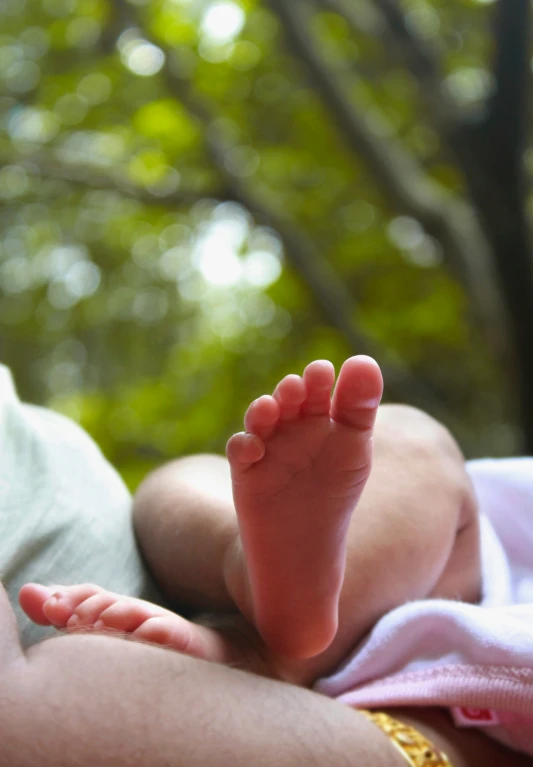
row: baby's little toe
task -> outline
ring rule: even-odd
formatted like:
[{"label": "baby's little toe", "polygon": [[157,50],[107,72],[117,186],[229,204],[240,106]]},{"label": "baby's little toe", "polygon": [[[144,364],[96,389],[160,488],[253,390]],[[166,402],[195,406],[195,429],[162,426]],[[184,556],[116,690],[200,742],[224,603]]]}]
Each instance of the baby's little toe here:
[{"label": "baby's little toe", "polygon": [[226,448],[226,454],[231,466],[237,468],[241,468],[258,461],[263,457],[265,450],[264,442],[256,435],[242,432],[232,436],[228,441]]}]

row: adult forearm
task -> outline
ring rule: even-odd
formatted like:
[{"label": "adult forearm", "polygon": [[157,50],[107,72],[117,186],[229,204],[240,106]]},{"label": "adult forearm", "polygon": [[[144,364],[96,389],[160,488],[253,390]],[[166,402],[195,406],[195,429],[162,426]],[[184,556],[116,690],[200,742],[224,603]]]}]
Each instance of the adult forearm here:
[{"label": "adult forearm", "polygon": [[[403,767],[404,761],[377,727],[354,710],[309,691],[222,666],[206,663],[155,647],[103,636],[80,635],[62,637],[40,644],[6,667],[0,677],[0,764],[21,767],[92,767],[99,763],[111,767],[291,767]],[[421,711],[391,713],[421,730],[450,755],[454,767],[525,767],[531,759],[507,750],[477,732],[456,730],[444,713]]]},{"label": "adult forearm", "polygon": [[209,664],[157,648],[108,637],[82,635],[56,638],[38,646],[5,670],[0,688],[0,763],[26,767],[94,767],[95,763],[112,767],[206,767],[296,767],[302,765],[309,767],[402,767],[402,761],[379,731],[355,711],[308,691],[213,664]]}]

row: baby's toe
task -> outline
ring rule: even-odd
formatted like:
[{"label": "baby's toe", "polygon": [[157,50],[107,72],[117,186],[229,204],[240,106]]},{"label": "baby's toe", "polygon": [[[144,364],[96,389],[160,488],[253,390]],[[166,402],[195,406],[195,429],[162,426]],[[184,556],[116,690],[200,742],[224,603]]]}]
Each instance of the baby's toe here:
[{"label": "baby's toe", "polygon": [[226,448],[226,454],[231,466],[237,468],[242,468],[258,461],[263,457],[265,450],[264,442],[256,435],[242,432],[232,436],[228,441]]},{"label": "baby's toe", "polygon": [[139,600],[124,598],[118,600],[102,611],[94,628],[106,628],[129,633],[135,632],[143,623],[157,614],[157,608],[154,606]]},{"label": "baby's toe", "polygon": [[243,662],[250,650],[248,643],[245,652],[233,640],[226,632],[190,622],[178,615],[162,615],[152,617],[145,621],[133,634],[134,638],[169,647],[181,653],[215,663],[226,665],[245,666]]},{"label": "baby's toe", "polygon": [[53,592],[43,605],[43,613],[53,625],[59,628],[64,628],[70,621],[74,613],[80,605],[95,596],[105,592],[99,587],[92,584],[79,584],[81,585],[53,587]]},{"label": "baby's toe", "polygon": [[152,616],[140,624],[133,632],[133,636],[138,639],[160,645],[170,647],[178,652],[187,653],[189,647],[191,643],[193,625],[184,620],[181,622],[178,616],[170,616],[162,615],[160,616]]},{"label": "baby's toe", "polygon": [[335,380],[335,372],[333,364],[326,360],[318,360],[311,363],[305,368],[303,378],[306,391],[306,396],[301,408],[303,413],[307,415],[324,415],[329,413],[331,402],[331,393]]},{"label": "baby's toe", "polygon": [[278,384],[273,394],[274,399],[278,402],[280,409],[280,421],[286,421],[295,419],[300,413],[300,408],[306,397],[306,390],[304,382],[300,376],[291,374],[282,379]]},{"label": "baby's toe", "polygon": [[51,621],[43,612],[43,606],[48,599],[52,596],[52,588],[33,583],[29,583],[22,586],[19,593],[19,603],[26,614],[32,621],[38,625],[50,626]]},{"label": "baby's toe", "polygon": [[244,422],[246,431],[259,437],[264,440],[269,438],[275,432],[280,413],[280,408],[276,400],[272,397],[268,395],[264,395],[251,403],[245,415]]},{"label": "baby's toe", "polygon": [[89,597],[74,608],[71,616],[66,625],[67,628],[88,628],[93,627],[100,617],[103,611],[105,610],[117,600],[117,595],[107,591],[103,591]]}]

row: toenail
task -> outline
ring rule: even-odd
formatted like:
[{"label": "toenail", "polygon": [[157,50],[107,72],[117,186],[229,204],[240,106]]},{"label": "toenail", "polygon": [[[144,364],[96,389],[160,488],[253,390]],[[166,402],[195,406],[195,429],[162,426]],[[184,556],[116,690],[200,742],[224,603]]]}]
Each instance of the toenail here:
[{"label": "toenail", "polygon": [[97,630],[105,628],[105,624],[103,620],[99,620],[95,622],[93,628]]},{"label": "toenail", "polygon": [[79,622],[79,618],[77,615],[73,615],[69,620],[67,624],[69,628],[70,627],[74,627],[77,626]]}]

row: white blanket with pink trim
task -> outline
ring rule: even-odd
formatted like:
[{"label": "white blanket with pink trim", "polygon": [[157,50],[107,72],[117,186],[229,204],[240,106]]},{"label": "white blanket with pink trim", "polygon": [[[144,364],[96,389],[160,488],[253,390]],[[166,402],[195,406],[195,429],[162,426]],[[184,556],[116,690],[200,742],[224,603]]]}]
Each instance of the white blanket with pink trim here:
[{"label": "white blanket with pink trim", "polygon": [[509,746],[533,755],[533,458],[473,461],[468,466],[482,509],[481,532],[483,592],[481,605],[474,605],[442,600],[415,601],[404,605],[385,615],[351,656],[333,675],[317,682],[316,690],[356,707],[409,706],[438,706],[450,708],[458,726],[485,727],[486,732]]}]

